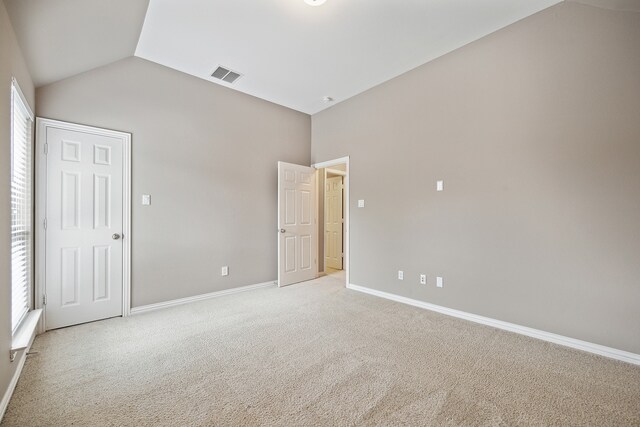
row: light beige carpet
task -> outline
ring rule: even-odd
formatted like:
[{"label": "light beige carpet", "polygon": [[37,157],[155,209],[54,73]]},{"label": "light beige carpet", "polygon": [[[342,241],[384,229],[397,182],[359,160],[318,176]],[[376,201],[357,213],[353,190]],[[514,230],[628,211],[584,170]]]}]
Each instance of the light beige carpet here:
[{"label": "light beige carpet", "polygon": [[619,426],[640,425],[640,367],[622,363],[348,290],[332,276],[282,289],[271,288],[238,294],[126,318],[118,318],[49,332],[38,337],[6,414],[2,426],[195,426],[468,425],[586,425]]}]

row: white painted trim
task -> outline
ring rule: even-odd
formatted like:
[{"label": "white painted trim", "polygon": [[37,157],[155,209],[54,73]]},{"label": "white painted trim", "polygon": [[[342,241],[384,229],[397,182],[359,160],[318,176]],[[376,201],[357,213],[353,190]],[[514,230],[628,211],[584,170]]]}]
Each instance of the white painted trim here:
[{"label": "white painted trim", "polygon": [[335,159],[316,163],[311,165],[313,167],[317,169],[326,168],[332,166],[334,166],[340,164],[348,164],[349,162],[350,156],[346,156],[339,158]]},{"label": "white painted trim", "polygon": [[36,333],[32,333],[32,335],[26,348],[22,351],[18,360],[18,364],[11,380],[0,403],[0,423],[4,416],[22,371],[26,361],[26,357],[36,336]]},{"label": "white painted trim", "polygon": [[123,309],[122,316],[126,317],[130,315],[131,305],[131,251],[132,237],[131,233],[132,229],[132,202],[132,163],[131,158],[132,152],[131,141],[132,135],[129,133],[121,133],[124,138],[123,143],[123,222],[122,238],[123,242],[123,290],[122,301]]},{"label": "white painted trim", "polygon": [[12,84],[21,100],[27,110],[29,117],[33,122],[34,119],[34,114],[32,109],[23,93],[17,80],[15,77],[12,77]]},{"label": "white painted trim", "polygon": [[36,309],[34,310],[30,310],[12,338],[11,352],[14,352],[26,349],[30,344],[37,329],[40,317],[42,313],[42,309]]},{"label": "white painted trim", "polygon": [[346,288],[356,291],[421,308],[481,324],[512,332],[561,345],[618,360],[636,365],[640,365],[640,354],[633,353],[552,333],[469,313],[389,293],[365,287],[352,284],[348,284]]},{"label": "white painted trim", "polygon": [[[276,282],[278,286],[281,282],[282,278],[281,267],[281,239],[280,235],[281,231],[280,221],[281,209],[281,197],[280,190],[281,186],[280,165],[284,162],[278,161],[277,164],[277,216],[276,220],[277,230],[276,241],[277,239],[277,277]],[[316,268],[317,270],[317,263]],[[317,185],[317,179],[316,182]],[[316,196],[317,199],[317,193]]]},{"label": "white painted trim", "polygon": [[275,280],[267,282],[234,288],[183,298],[152,304],[131,308],[131,314],[134,315],[185,304],[219,297],[269,287],[275,287],[277,282]]},{"label": "white painted trim", "polygon": [[122,317],[130,315],[131,287],[131,137],[130,133],[111,130],[38,117],[36,121],[36,163],[35,167],[36,179],[36,198],[35,247],[36,258],[35,279],[35,309],[43,308],[39,330],[39,333],[46,331],[46,311],[42,301],[46,290],[46,232],[43,226],[46,217],[47,175],[47,160],[44,150],[47,128],[54,128],[88,133],[122,139],[123,145],[123,230],[123,274]]},{"label": "white painted trim", "polygon": [[45,289],[46,265],[46,234],[44,228],[44,219],[46,215],[47,163],[44,148],[45,131],[40,122],[41,119],[37,118],[36,120],[35,157],[35,215],[36,215],[34,227],[35,247],[35,266],[34,303],[35,309],[43,309],[38,327],[38,334],[46,331],[46,313],[44,309],[43,300]]},{"label": "white painted trim", "polygon": [[26,355],[27,351],[23,351],[21,355],[17,366],[13,376],[5,393],[0,403],[0,421],[2,420],[7,409],[11,398],[16,386],[23,368],[26,361]]},{"label": "white painted trim", "polygon": [[344,177],[344,185],[345,197],[344,201],[345,205],[345,210],[344,243],[344,257],[343,262],[346,280],[345,285],[349,286],[350,280],[350,200],[350,156],[346,156],[337,159],[320,162],[310,165],[317,169],[326,168],[340,164],[346,164],[346,169]]}]

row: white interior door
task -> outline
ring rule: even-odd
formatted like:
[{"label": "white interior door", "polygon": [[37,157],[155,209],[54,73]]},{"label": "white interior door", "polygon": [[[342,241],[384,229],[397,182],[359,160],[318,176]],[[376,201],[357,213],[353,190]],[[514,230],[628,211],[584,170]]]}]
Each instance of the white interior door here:
[{"label": "white interior door", "polygon": [[46,147],[46,213],[45,262],[46,328],[51,329],[122,315],[123,305],[123,142],[121,138],[62,128],[47,127],[45,137]]},{"label": "white interior door", "polygon": [[316,278],[317,272],[316,186],[314,168],[281,162],[278,162],[278,255],[278,286],[283,286]]},{"label": "white interior door", "polygon": [[343,180],[342,176],[333,177],[327,178],[325,182],[325,247],[325,266],[334,269],[343,269],[343,263]]}]

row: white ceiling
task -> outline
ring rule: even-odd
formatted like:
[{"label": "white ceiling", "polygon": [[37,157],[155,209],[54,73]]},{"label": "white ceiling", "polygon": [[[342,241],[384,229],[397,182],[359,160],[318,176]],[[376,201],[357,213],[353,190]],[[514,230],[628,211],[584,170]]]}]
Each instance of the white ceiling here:
[{"label": "white ceiling", "polygon": [[5,4],[22,51],[36,86],[47,84],[133,55],[136,48],[149,0],[5,0]]},{"label": "white ceiling", "polygon": [[[328,0],[321,6],[310,6],[301,0],[151,0],[135,55],[207,80],[310,114],[315,113],[541,10],[562,0]],[[231,86],[209,76],[219,64],[244,75]],[[328,104],[321,101],[325,95],[334,98],[334,103]]]}]

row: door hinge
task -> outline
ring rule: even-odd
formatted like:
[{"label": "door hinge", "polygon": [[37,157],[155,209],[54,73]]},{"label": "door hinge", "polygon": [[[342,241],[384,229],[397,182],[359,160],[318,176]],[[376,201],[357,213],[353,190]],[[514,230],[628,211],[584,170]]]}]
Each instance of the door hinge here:
[{"label": "door hinge", "polygon": [[47,297],[45,293],[43,296],[43,305],[46,305],[47,303]]},{"label": "door hinge", "polygon": [[47,155],[48,153],[48,143],[45,143],[44,146],[44,154]]},{"label": "door hinge", "polygon": [[47,220],[46,217],[43,221],[43,226],[45,231],[47,228]]}]

